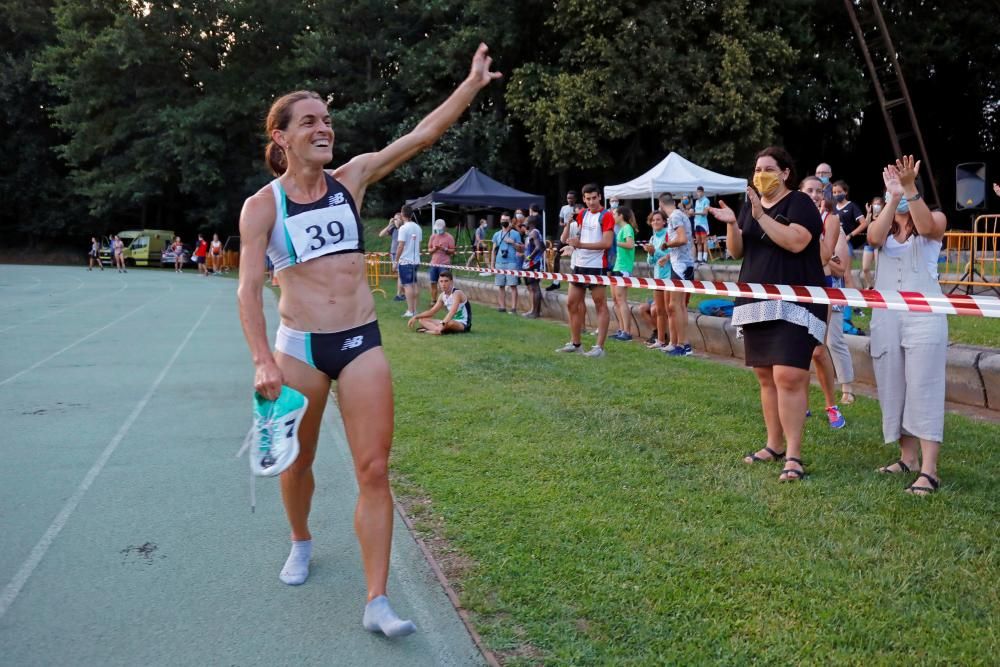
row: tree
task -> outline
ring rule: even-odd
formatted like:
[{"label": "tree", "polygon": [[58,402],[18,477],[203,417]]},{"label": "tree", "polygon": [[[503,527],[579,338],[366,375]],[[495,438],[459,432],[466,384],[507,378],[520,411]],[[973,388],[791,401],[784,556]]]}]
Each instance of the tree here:
[{"label": "tree", "polygon": [[55,91],[47,83],[35,79],[33,61],[43,47],[54,39],[55,30],[50,13],[52,2],[25,3],[14,0],[0,1],[0,44],[4,45],[0,55],[0,149],[7,158],[0,167],[0,232],[12,245],[26,241],[33,244],[42,237],[64,234],[79,219],[65,183],[66,170],[52,149],[63,138],[51,122],[47,112],[56,102]]}]

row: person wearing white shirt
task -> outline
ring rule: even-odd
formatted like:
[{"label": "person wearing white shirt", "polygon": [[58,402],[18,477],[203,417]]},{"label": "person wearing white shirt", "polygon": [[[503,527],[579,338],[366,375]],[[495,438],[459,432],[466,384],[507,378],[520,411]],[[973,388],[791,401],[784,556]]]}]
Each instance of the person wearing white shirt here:
[{"label": "person wearing white shirt", "polygon": [[[572,237],[569,225],[565,226],[562,233],[563,243],[574,248],[572,260],[575,274],[603,276],[610,270],[608,252],[614,241],[614,215],[602,206],[600,190],[596,184],[588,184],[582,189],[586,208],[577,215],[576,221],[579,226],[579,237]],[[573,353],[582,352],[581,336],[586,315],[585,296],[589,287],[597,316],[598,326],[596,345],[584,355],[590,357],[604,357],[604,346],[610,321],[610,314],[607,307],[605,286],[591,283],[570,283],[567,305],[571,335],[571,340],[556,352]]]},{"label": "person wearing white shirt", "polygon": [[[563,233],[573,220],[576,214],[576,203],[577,193],[571,189],[566,195],[566,204],[562,206],[559,212],[559,232],[554,259],[554,272],[558,273],[560,270],[560,260],[562,256],[562,251],[565,244],[562,240]],[[556,280],[545,290],[550,291],[558,290],[561,285],[560,281]]]},{"label": "person wearing white shirt", "polygon": [[396,257],[397,261],[397,269],[407,303],[407,309],[403,316],[410,319],[418,310],[419,285],[417,281],[417,269],[420,262],[420,249],[422,238],[422,231],[418,224],[411,219],[412,209],[408,206],[402,206],[401,213],[403,223],[399,229]]}]

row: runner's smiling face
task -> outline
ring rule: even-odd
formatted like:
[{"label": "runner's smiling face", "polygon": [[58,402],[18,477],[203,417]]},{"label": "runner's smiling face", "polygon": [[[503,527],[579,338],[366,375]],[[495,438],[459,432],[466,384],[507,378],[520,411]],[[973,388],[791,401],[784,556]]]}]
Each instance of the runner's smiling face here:
[{"label": "runner's smiling face", "polygon": [[583,195],[585,205],[593,214],[601,210],[601,197],[599,192],[588,192]]},{"label": "runner's smiling face", "polygon": [[290,159],[297,158],[306,163],[324,165],[331,161],[334,138],[331,118],[325,103],[320,100],[310,98],[300,100],[293,105],[291,120],[286,129],[272,131],[272,140],[284,147]]}]

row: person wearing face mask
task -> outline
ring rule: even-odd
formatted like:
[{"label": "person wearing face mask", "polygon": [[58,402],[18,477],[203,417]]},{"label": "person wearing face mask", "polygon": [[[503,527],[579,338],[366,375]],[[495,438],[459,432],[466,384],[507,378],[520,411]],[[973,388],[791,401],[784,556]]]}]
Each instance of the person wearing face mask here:
[{"label": "person wearing face mask", "polygon": [[[452,258],[456,251],[456,243],[454,237],[446,231],[445,220],[437,219],[432,226],[432,235],[428,241],[427,252],[431,255],[431,265],[446,265],[451,264]],[[431,266],[429,270],[429,278],[431,293],[431,304],[437,303],[438,295],[438,278],[445,269],[441,266]]]},{"label": "person wearing face mask", "polygon": [[[882,416],[883,437],[887,445],[899,441],[900,453],[898,460],[879,469],[884,475],[904,474],[919,470],[916,480],[905,488],[908,493],[926,495],[936,492],[940,483],[937,466],[940,447],[943,440],[946,360],[948,340],[948,322],[944,314],[875,309],[872,316],[870,346]],[[905,156],[882,170],[886,188],[885,206],[869,228],[868,239],[879,254],[875,275],[875,288],[879,290],[914,291],[929,295],[942,295],[936,266],[948,220],[942,212],[928,209],[915,185],[920,165],[912,156]]]},{"label": "person wearing face mask", "polygon": [[[493,268],[513,270],[520,270],[521,266],[518,257],[518,249],[522,244],[521,234],[513,228],[511,218],[508,213],[503,213],[500,219],[501,229],[495,233],[492,240],[493,244],[492,263]],[[498,312],[516,313],[518,305],[518,291],[517,287],[519,280],[516,276],[503,274],[495,274],[494,282],[498,287]],[[512,308],[507,309],[507,287],[512,291]]]},{"label": "person wearing face mask", "polygon": [[[862,280],[864,289],[872,289],[874,284],[872,270],[875,260],[875,248],[866,240],[863,248],[862,265]],[[865,229],[870,225],[871,221],[877,218],[884,207],[884,198],[880,196],[875,196],[867,206],[866,222],[864,224]]]},{"label": "person wearing face mask", "polygon": [[[838,378],[844,389],[839,403],[850,404],[854,399],[850,384],[853,380],[853,368],[850,352],[843,337],[841,306],[831,306],[828,310],[827,344],[815,347],[813,354],[813,362],[826,405],[825,410],[830,427],[836,429],[844,428],[846,421],[835,398],[834,380]],[[843,264],[839,257],[841,252],[846,254],[846,243],[841,232],[839,219],[832,211],[832,206],[823,197],[823,185],[816,176],[806,176],[800,185],[800,190],[811,198],[820,212],[823,222],[823,235],[821,239],[821,254],[828,287],[843,287]]]},{"label": "person wearing face mask", "polygon": [[832,190],[832,169],[830,165],[826,163],[820,163],[815,169],[814,174],[820,181],[822,184],[824,189],[823,193],[824,199],[832,199],[833,195]]},{"label": "person wearing face mask", "polygon": [[836,213],[840,218],[842,231],[846,234],[852,247],[857,247],[860,243],[860,237],[865,233],[865,213],[858,205],[851,201],[849,195],[850,189],[848,184],[841,179],[832,183],[832,197],[835,203]]},{"label": "person wearing face mask", "polygon": [[[762,410],[767,432],[767,444],[762,448],[746,456],[743,461],[753,464],[787,459],[778,480],[792,483],[805,477],[801,456],[802,434],[808,406],[809,370],[815,347],[823,343],[826,335],[827,305],[821,304],[737,298],[731,323],[740,330],[745,342],[745,363],[753,368],[759,382]],[[757,154],[752,187],[747,187],[747,201],[738,215],[723,202],[708,210],[716,219],[727,224],[727,247],[733,258],[743,258],[739,282],[765,283],[822,287],[825,283],[821,254],[822,219],[813,201],[804,193],[791,189],[795,182],[792,158],[782,147],[768,147]]]}]

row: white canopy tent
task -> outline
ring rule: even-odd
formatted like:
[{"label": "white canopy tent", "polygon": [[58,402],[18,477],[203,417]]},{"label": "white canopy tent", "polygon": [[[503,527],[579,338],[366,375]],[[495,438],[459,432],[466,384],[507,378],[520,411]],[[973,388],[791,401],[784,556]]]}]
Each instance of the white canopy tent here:
[{"label": "white canopy tent", "polygon": [[744,195],[748,183],[746,179],[728,176],[711,171],[697,165],[673,151],[668,156],[650,170],[640,176],[625,183],[605,187],[604,193],[605,201],[613,197],[628,199],[650,198],[652,208],[656,208],[655,197],[663,192],[680,193],[693,193],[698,186],[703,187],[707,196],[738,193]]}]

